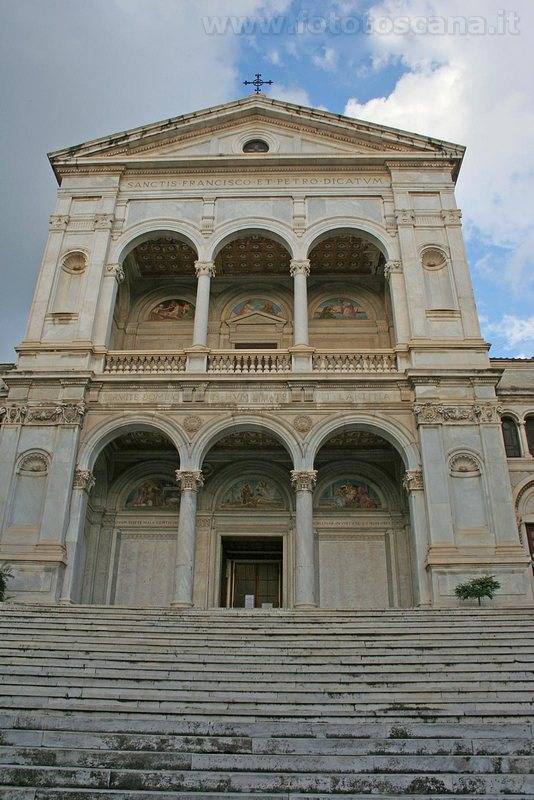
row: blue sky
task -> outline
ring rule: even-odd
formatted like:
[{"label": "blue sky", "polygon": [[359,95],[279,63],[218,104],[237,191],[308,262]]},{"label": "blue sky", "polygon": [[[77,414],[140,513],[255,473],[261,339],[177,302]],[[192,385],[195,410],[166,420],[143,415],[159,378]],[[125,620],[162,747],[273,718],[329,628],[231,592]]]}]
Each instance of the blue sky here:
[{"label": "blue sky", "polygon": [[[0,300],[0,360],[13,360],[13,346],[21,340],[57,188],[45,156],[49,150],[232,99],[249,91],[241,83],[258,71],[276,82],[269,92],[272,96],[466,144],[468,149],[456,193],[462,209],[466,242],[484,334],[493,344],[492,355],[532,356],[534,352],[534,87],[534,2],[517,0],[507,18],[508,30],[503,34],[488,34],[488,27],[498,26],[501,3],[490,0],[409,0],[297,2],[290,0],[77,0],[20,0],[3,4],[3,25],[0,35],[0,65],[3,73],[0,178],[3,188],[0,220],[2,285]],[[365,33],[357,30],[365,18],[368,26]]]}]

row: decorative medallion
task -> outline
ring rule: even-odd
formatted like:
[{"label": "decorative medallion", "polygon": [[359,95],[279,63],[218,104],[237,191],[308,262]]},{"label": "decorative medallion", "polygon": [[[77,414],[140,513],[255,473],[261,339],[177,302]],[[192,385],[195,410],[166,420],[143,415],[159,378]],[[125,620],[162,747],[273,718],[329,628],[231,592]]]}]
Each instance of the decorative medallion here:
[{"label": "decorative medallion", "polygon": [[183,426],[188,434],[194,434],[198,432],[202,426],[202,421],[200,417],[196,416],[187,416],[183,421]]},{"label": "decorative medallion", "polygon": [[313,423],[311,417],[305,415],[301,415],[296,417],[293,421],[293,426],[299,433],[303,434],[307,434],[311,430]]}]

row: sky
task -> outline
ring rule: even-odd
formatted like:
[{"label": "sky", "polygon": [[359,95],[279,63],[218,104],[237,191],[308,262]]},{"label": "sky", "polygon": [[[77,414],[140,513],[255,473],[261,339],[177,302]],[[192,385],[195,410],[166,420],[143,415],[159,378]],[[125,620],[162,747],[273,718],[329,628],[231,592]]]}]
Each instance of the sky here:
[{"label": "sky", "polygon": [[311,0],[307,3],[294,0],[0,0],[0,65],[1,69],[0,168],[0,362],[15,359],[13,348],[22,339],[57,188],[45,153],[65,146],[238,98],[250,91],[241,82],[259,72],[275,82],[267,91],[273,97],[464,144],[467,151],[456,190],[483,332],[494,356],[532,357],[534,349],[534,0],[497,0]]}]

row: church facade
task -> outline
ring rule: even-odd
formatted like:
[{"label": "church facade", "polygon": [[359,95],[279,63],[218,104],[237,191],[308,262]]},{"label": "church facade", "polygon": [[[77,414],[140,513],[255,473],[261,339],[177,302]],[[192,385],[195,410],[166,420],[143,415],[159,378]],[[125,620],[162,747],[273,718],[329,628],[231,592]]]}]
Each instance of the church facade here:
[{"label": "church facade", "polygon": [[11,597],[25,602],[189,608],[241,608],[350,609],[457,606],[456,584],[489,573],[501,582],[494,605],[517,606],[533,604],[534,490],[534,360],[490,359],[479,326],[454,190],[464,151],[461,146],[267,98],[261,94],[51,153],[50,159],[59,187],[24,341],[18,347],[18,362],[0,369],[0,560],[12,566]]}]

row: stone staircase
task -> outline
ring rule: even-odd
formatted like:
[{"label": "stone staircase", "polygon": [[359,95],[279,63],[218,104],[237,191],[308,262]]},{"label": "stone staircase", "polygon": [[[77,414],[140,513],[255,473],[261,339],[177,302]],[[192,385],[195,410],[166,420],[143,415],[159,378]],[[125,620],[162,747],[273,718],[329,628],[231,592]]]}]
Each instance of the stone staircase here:
[{"label": "stone staircase", "polygon": [[186,612],[81,606],[57,607],[2,605],[0,612],[0,796],[4,800],[238,800],[303,800],[383,798],[534,798],[533,739],[534,615],[529,610],[395,610],[364,612]]}]

